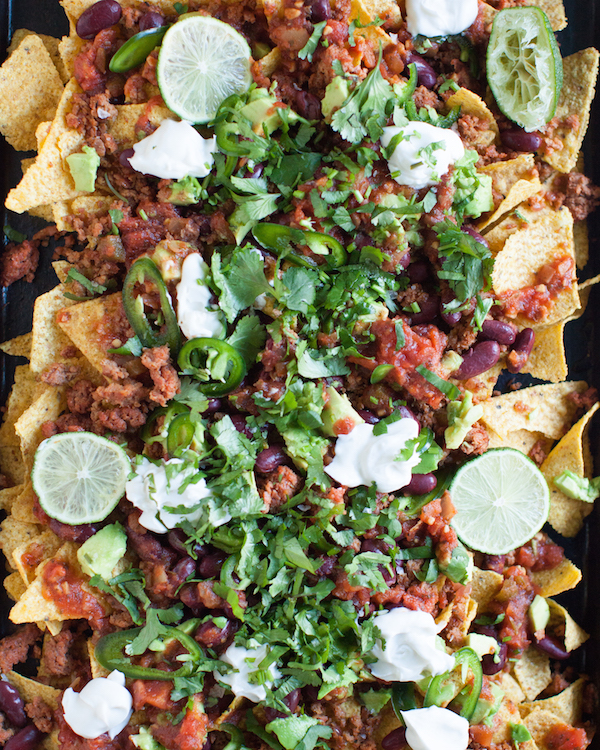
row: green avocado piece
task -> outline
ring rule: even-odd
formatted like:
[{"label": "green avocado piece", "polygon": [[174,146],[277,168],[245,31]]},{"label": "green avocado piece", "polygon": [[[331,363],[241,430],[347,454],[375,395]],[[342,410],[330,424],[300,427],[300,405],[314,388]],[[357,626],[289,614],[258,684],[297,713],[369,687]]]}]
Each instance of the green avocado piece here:
[{"label": "green avocado piece", "polygon": [[346,79],[340,76],[336,76],[326,87],[325,94],[321,102],[321,107],[322,113],[326,121],[329,122],[334,111],[340,108],[348,97],[350,93]]},{"label": "green avocado piece", "polygon": [[[333,437],[337,437],[341,432],[339,428],[343,424],[345,428],[352,426],[352,427],[365,422],[362,418],[352,406],[348,398],[345,394],[340,394],[333,386],[329,386],[326,390],[329,400],[322,413],[323,426],[322,431],[327,435]],[[348,429],[344,429],[344,433],[348,432]]]},{"label": "green avocado piece", "polygon": [[475,422],[480,419],[483,413],[483,407],[480,405],[473,405],[473,397],[471,391],[466,391],[462,401],[451,401],[448,406],[447,412],[448,416],[448,426],[444,434],[446,446],[449,450],[458,449],[469,431]]},{"label": "green avocado piece", "polygon": [[168,202],[177,205],[185,206],[199,203],[202,193],[202,186],[196,177],[188,175],[182,179],[173,183],[170,187],[170,192]]},{"label": "green avocado piece", "polygon": [[498,642],[492,637],[475,633],[470,633],[467,639],[467,646],[473,650],[480,659],[484,656],[491,653],[492,648],[497,652],[499,648]]},{"label": "green avocado piece", "polygon": [[106,580],[110,578],[113,570],[125,554],[127,539],[125,531],[121,524],[116,523],[104,527],[86,541],[79,549],[77,553],[78,560],[84,573],[90,576],[99,575]]},{"label": "green avocado piece", "polygon": [[550,619],[550,613],[549,606],[545,598],[539,595],[536,595],[529,608],[528,613],[534,632],[544,631]]},{"label": "green avocado piece", "polygon": [[276,104],[282,104],[274,96],[270,95],[266,88],[258,88],[251,92],[248,103],[240,109],[240,113],[251,121],[253,130],[259,134],[261,134],[267,130],[270,134],[279,127],[282,122]]},{"label": "green avocado piece", "polygon": [[89,192],[94,192],[97,170],[100,164],[100,158],[95,150],[88,146],[83,146],[83,151],[79,153],[75,153],[66,157],[70,172],[75,182],[75,186],[78,191]]},{"label": "green avocado piece", "polygon": [[492,695],[492,699],[487,699],[480,696],[473,715],[469,721],[471,725],[483,723],[489,726],[493,717],[499,709],[505,693],[496,685],[490,682],[489,685]]}]

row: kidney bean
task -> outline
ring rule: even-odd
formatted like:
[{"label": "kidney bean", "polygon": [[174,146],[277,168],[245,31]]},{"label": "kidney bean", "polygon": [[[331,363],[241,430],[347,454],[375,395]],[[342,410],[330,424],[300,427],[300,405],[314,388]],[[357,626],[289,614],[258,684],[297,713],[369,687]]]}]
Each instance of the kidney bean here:
[{"label": "kidney bean", "polygon": [[32,725],[26,727],[9,739],[4,746],[4,750],[35,750],[43,737],[43,733],[34,726]]},{"label": "kidney bean", "polygon": [[165,24],[165,20],[163,16],[159,13],[154,11],[150,11],[152,12],[145,13],[141,18],[139,22],[139,30],[144,31],[149,29],[161,27]]},{"label": "kidney bean", "polygon": [[518,127],[515,127],[507,130],[501,131],[500,135],[502,144],[506,147],[515,151],[534,152],[538,150],[541,145],[542,141],[541,137],[536,133],[529,133]]},{"label": "kidney bean", "polygon": [[223,628],[219,628],[212,619],[200,625],[194,636],[195,640],[209,648],[213,648],[224,643],[232,634],[233,629],[231,621],[229,619]]},{"label": "kidney bean", "polygon": [[371,412],[367,410],[358,410],[358,414],[363,418],[366,423],[374,425],[380,421],[378,417]]},{"label": "kidney bean", "polygon": [[122,151],[119,156],[119,161],[122,166],[133,169],[131,165],[129,160],[134,154],[134,148],[129,148]]},{"label": "kidney bean", "polygon": [[482,325],[481,334],[482,337],[489,340],[494,340],[500,344],[509,346],[515,342],[516,332],[513,326],[505,322],[494,320],[485,320]]},{"label": "kidney bean", "polygon": [[327,576],[331,574],[336,565],[337,561],[337,556],[332,555],[325,558],[322,563],[320,567],[316,570],[316,575],[321,576]]},{"label": "kidney bean", "polygon": [[421,283],[428,279],[430,275],[430,266],[424,261],[415,261],[408,266],[407,271],[411,283]]},{"label": "kidney bean", "polygon": [[496,628],[492,625],[473,625],[472,630],[474,633],[491,637],[497,639],[497,633]]},{"label": "kidney bean", "polygon": [[413,474],[411,480],[406,486],[402,488],[402,493],[409,495],[419,495],[426,494],[434,490],[437,484],[437,479],[434,474],[431,473],[427,474]]},{"label": "kidney bean", "polygon": [[287,462],[288,458],[287,455],[281,446],[270,446],[259,453],[256,458],[255,467],[256,471],[263,474],[268,474],[276,470],[278,467]]},{"label": "kidney bean", "polygon": [[483,556],[482,569],[489,570],[502,574],[505,566],[506,559],[507,555],[491,555],[487,554]]},{"label": "kidney bean", "polygon": [[453,377],[459,380],[466,380],[476,376],[486,371],[495,364],[496,364],[500,356],[500,349],[499,344],[495,341],[484,341],[476,345],[467,352],[459,368],[453,373]]},{"label": "kidney bean", "polygon": [[213,413],[217,411],[221,408],[222,404],[220,399],[209,399],[207,408],[206,408],[204,413]]},{"label": "kidney bean", "polygon": [[408,313],[411,325],[418,325],[431,322],[438,314],[440,306],[440,299],[437,295],[433,295],[419,301],[420,311],[416,313]]},{"label": "kidney bean", "polygon": [[294,98],[297,112],[303,117],[309,120],[317,120],[321,115],[321,102],[316,96],[303,90],[299,90],[294,93]]},{"label": "kidney bean", "polygon": [[322,22],[331,18],[331,8],[329,0],[313,0],[311,8],[311,20],[316,23]]},{"label": "kidney bean", "polygon": [[525,328],[517,334],[511,350],[527,355],[527,358],[531,353],[535,339],[535,334],[532,328]]},{"label": "kidney bean", "polygon": [[24,727],[27,722],[27,719],[24,708],[24,702],[20,695],[19,691],[11,684],[5,681],[0,681],[0,710],[5,714],[11,725],[18,728]]},{"label": "kidney bean", "polygon": [[100,0],[83,12],[76,23],[76,32],[79,37],[83,39],[92,39],[102,30],[111,27],[121,19],[122,11],[120,4],[114,0]]},{"label": "kidney bean", "polygon": [[401,750],[407,746],[406,735],[405,737],[406,731],[405,727],[398,727],[386,735],[381,742],[381,746],[383,750]]},{"label": "kidney bean", "polygon": [[440,302],[440,315],[443,320],[449,327],[453,327],[458,324],[462,317],[462,312],[455,312],[447,313],[443,311],[443,304],[444,303]]},{"label": "kidney bean", "polygon": [[383,565],[378,565],[378,569],[382,576],[386,584],[390,585],[396,582],[396,578],[395,573],[391,573],[388,568]]},{"label": "kidney bean", "polygon": [[258,178],[262,176],[264,169],[264,165],[261,163],[255,165],[253,169],[245,176],[248,178]]},{"label": "kidney bean", "polygon": [[551,636],[545,636],[544,638],[534,641],[536,647],[540,650],[549,655],[551,659],[564,660],[569,657],[569,653],[557,639]]},{"label": "kidney bean", "polygon": [[97,525],[86,524],[73,526],[59,522],[55,519],[50,519],[48,523],[49,528],[58,536],[62,539],[68,541],[72,541],[78,543],[83,543],[97,532],[99,528]]},{"label": "kidney bean", "polygon": [[210,553],[202,559],[198,567],[198,571],[200,576],[205,579],[216,577],[218,575],[227,556],[222,552]]},{"label": "kidney bean", "polygon": [[363,231],[358,231],[354,238],[354,242],[357,248],[357,249],[361,249],[367,246],[373,246],[373,241],[371,237]]},{"label": "kidney bean", "polygon": [[484,236],[480,233],[472,226],[463,226],[462,231],[468,234],[472,237],[478,242],[484,245],[486,248],[489,247],[488,243]]},{"label": "kidney bean", "polygon": [[313,685],[309,685],[302,688],[303,695],[305,699],[305,702],[314,702],[318,700],[319,688]]},{"label": "kidney bean", "polygon": [[209,738],[207,738],[202,748],[202,750],[211,750],[212,746],[212,744]]},{"label": "kidney bean", "polygon": [[174,578],[177,586],[182,584],[186,579],[195,573],[197,564],[195,560],[189,556],[181,559],[174,567],[171,574]]},{"label": "kidney bean", "polygon": [[408,407],[404,405],[399,405],[398,410],[403,418],[413,419],[419,426],[420,431],[420,426],[413,411]]},{"label": "kidney bean", "polygon": [[271,707],[265,707],[264,712],[265,718],[268,723],[278,718],[285,718],[287,714]]},{"label": "kidney bean", "polygon": [[185,533],[180,529],[173,529],[168,532],[167,539],[169,546],[176,551],[184,555],[187,555],[187,550],[184,543],[186,538]]},{"label": "kidney bean", "polygon": [[299,704],[301,697],[301,691],[298,687],[284,697],[284,701],[292,713],[295,711]]},{"label": "kidney bean", "polygon": [[250,439],[252,438],[252,434],[248,426],[245,418],[241,415],[232,415],[230,418],[236,430],[240,432]]},{"label": "kidney bean", "polygon": [[415,64],[417,70],[418,80],[418,84],[430,89],[435,87],[437,80],[437,75],[434,69],[420,56],[412,52],[408,52],[408,64]]},{"label": "kidney bean", "polygon": [[[481,660],[483,673],[487,675],[492,675],[502,671],[506,663],[508,655],[508,647],[506,643],[501,643],[498,655],[495,657],[491,654],[484,655]],[[495,658],[499,660],[496,663]]]}]

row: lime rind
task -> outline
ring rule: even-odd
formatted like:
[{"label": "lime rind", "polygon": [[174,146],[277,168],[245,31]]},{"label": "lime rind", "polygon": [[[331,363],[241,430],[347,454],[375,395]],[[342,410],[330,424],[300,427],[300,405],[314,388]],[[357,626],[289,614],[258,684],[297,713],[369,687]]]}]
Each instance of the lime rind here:
[{"label": "lime rind", "polygon": [[119,445],[92,433],[79,432],[75,433],[63,433],[44,440],[37,449],[31,476],[33,486],[43,510],[51,517],[63,523],[74,525],[98,522],[104,520],[116,506],[125,491],[125,486],[131,467],[128,456]]},{"label": "lime rind", "polygon": [[562,58],[548,18],[540,8],[531,6],[523,8],[512,8],[499,11],[495,17],[488,47],[486,64],[488,82],[500,110],[508,117],[529,132],[542,128],[554,115],[562,86]]},{"label": "lime rind", "polygon": [[517,450],[506,448],[491,450],[461,467],[455,476],[450,488],[450,493],[457,512],[451,523],[462,542],[471,548],[489,554],[504,554],[526,543],[540,530],[548,517],[550,497],[548,485],[543,475],[530,459]]},{"label": "lime rind", "polygon": [[171,27],[164,36],[157,63],[157,78],[162,97],[167,107],[184,120],[194,123],[206,123],[214,117],[221,103],[229,96],[247,91],[252,81],[250,66],[251,50],[244,37],[229,25],[210,16],[190,16],[182,19]]}]

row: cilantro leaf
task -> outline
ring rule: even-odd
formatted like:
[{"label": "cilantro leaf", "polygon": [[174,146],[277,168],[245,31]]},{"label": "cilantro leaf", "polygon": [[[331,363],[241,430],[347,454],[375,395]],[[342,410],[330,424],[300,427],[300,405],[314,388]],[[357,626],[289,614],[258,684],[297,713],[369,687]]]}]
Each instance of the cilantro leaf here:
[{"label": "cilantro leaf", "polygon": [[125,651],[129,656],[139,655],[143,654],[154,640],[160,637],[169,635],[170,631],[168,625],[179,621],[183,615],[183,606],[179,604],[167,609],[148,608],[146,614],[146,622],[144,626],[135,638],[126,646]]},{"label": "cilantro leaf", "polygon": [[236,242],[239,245],[251,229],[263,219],[275,212],[277,206],[277,202],[281,195],[280,193],[272,193],[243,196],[231,193],[233,200],[237,203],[237,207],[228,219],[231,229],[234,234]]},{"label": "cilantro leaf", "polygon": [[305,59],[312,63],[313,55],[316,50],[324,29],[327,23],[327,20],[314,24],[313,31],[310,37],[302,49],[298,53],[298,57],[303,60]]},{"label": "cilantro leaf", "polygon": [[255,364],[259,352],[263,349],[266,338],[266,332],[264,326],[260,321],[258,317],[254,315],[247,315],[239,320],[234,331],[227,340],[229,344],[235,348],[242,356],[248,368]]},{"label": "cilantro leaf", "polygon": [[239,313],[253,303],[257,296],[266,293],[274,295],[274,291],[264,275],[264,266],[261,254],[254,249],[247,246],[234,253],[229,265],[226,269],[222,269],[221,262],[221,257],[218,252],[213,253],[211,269],[215,284],[220,290],[219,305],[225,314],[229,322],[233,322]]},{"label": "cilantro leaf", "polygon": [[283,298],[288,309],[306,314],[309,312],[309,307],[313,305],[316,295],[316,288],[318,280],[318,273],[310,269],[298,267],[291,267],[283,275],[281,280],[287,289],[287,295]]},{"label": "cilantro leaf", "polygon": [[298,371],[301,376],[312,379],[317,378],[328,377],[348,374],[350,371],[343,355],[340,347],[316,350],[307,347],[307,343],[304,339],[298,346],[296,352],[298,363]]}]

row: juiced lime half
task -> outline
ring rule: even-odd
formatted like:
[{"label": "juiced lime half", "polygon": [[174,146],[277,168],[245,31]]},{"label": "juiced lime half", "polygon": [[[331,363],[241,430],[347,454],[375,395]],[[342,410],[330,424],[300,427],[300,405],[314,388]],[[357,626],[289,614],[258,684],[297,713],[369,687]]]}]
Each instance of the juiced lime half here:
[{"label": "juiced lime half", "polygon": [[451,523],[460,539],[469,547],[490,554],[504,554],[530,540],[540,529],[548,518],[550,494],[546,479],[534,463],[518,450],[503,448],[489,451],[463,465],[455,476],[450,487],[451,497],[457,512]]},{"label": "juiced lime half", "polygon": [[71,432],[56,435],[43,441],[36,451],[31,478],[42,509],[50,516],[65,524],[74,525],[99,522],[108,516],[125,492],[125,485],[131,469],[130,459],[122,448],[110,440],[88,432]]},{"label": "juiced lime half", "polygon": [[488,82],[499,108],[506,116],[529,132],[539,129],[554,116],[562,85],[562,59],[551,25],[545,13],[539,7],[529,6],[502,10],[495,15],[487,52],[486,70]]},{"label": "juiced lime half", "polygon": [[176,23],[165,33],[159,55],[157,69],[157,78],[161,94],[168,108],[184,120],[194,123],[206,123],[214,117],[220,104],[229,96],[246,91],[252,81],[250,70],[251,50],[244,37],[228,24],[209,16],[189,15]]}]

